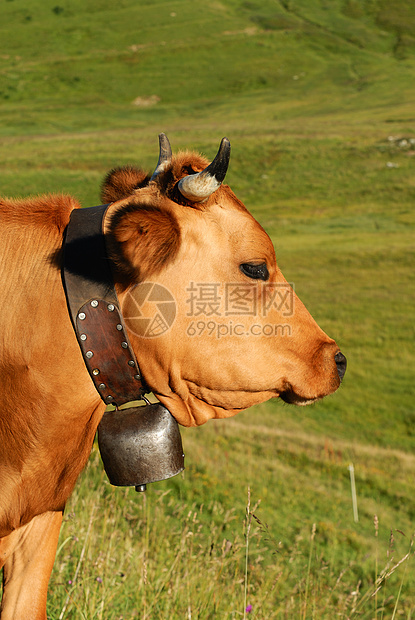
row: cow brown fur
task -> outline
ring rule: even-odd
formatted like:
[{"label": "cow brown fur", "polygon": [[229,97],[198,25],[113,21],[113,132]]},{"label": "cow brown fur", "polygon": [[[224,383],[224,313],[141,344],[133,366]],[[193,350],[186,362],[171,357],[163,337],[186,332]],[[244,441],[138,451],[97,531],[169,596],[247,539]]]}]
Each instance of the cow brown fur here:
[{"label": "cow brown fur", "polygon": [[[261,307],[267,293],[267,283],[250,281],[238,268],[242,263],[260,261],[267,263],[271,283],[288,286],[277,266],[273,246],[268,236],[227,186],[222,186],[203,203],[194,204],[181,196],[176,184],[183,176],[203,170],[207,162],[203,157],[186,152],[179,155],[154,178],[134,166],[114,170],[107,175],[102,192],[102,201],[111,203],[105,221],[105,234],[120,303],[145,382],[182,425],[196,426],[214,417],[228,417],[249,406],[279,396],[290,402],[305,404],[335,391],[340,383],[334,357],[339,350],[335,342],[320,329],[296,296],[294,315],[285,318],[291,335],[278,338],[239,337],[190,339],[186,335],[190,319],[186,309],[186,292],[191,282],[235,282],[249,289]],[[44,620],[46,616],[46,597],[65,504],[89,456],[94,436],[105,407],[86,370],[68,312],[61,276],[61,260],[64,235],[72,210],[81,206],[69,196],[45,196],[33,199],[0,200],[0,564],[3,568],[4,590],[0,620]],[[147,279],[171,290],[177,302],[177,317],[170,331],[159,338],[141,339],[128,320],[129,304],[138,285]],[[250,317],[239,318],[246,331],[254,326]],[[267,320],[279,321],[283,317],[277,310]]]}]

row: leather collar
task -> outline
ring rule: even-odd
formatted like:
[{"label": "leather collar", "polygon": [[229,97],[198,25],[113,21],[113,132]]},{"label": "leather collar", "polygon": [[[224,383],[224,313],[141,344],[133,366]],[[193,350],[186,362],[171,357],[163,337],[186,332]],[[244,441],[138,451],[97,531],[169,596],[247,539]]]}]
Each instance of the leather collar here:
[{"label": "leather collar", "polygon": [[103,205],[95,207],[73,210],[67,227],[64,245],[62,275],[69,313],[87,369],[100,396],[105,403],[118,406],[134,400],[140,400],[149,390],[145,387],[135,355],[129,341],[114,285],[110,259],[108,258],[103,230],[104,216],[109,205]]}]

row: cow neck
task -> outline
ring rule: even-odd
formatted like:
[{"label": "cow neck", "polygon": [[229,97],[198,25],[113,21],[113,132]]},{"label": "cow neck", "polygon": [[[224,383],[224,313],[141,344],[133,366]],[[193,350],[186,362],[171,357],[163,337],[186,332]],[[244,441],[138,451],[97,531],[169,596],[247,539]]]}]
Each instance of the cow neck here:
[{"label": "cow neck", "polygon": [[83,357],[86,367],[101,398],[107,404],[113,404],[117,406],[136,400],[140,400],[149,390],[145,387],[135,355],[129,341],[114,284],[110,261],[107,252],[103,229],[104,217],[109,205],[103,205],[95,207],[73,210],[68,224],[64,243],[62,275],[69,313]]}]

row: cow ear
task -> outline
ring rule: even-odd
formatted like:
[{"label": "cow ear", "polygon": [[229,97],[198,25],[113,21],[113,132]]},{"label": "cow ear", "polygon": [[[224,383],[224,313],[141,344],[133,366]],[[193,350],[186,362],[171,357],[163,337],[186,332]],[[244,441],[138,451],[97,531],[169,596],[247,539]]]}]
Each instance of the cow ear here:
[{"label": "cow ear", "polygon": [[115,168],[107,174],[103,181],[101,189],[101,201],[105,204],[117,201],[132,195],[134,191],[147,185],[151,177],[142,170],[133,166],[123,166],[125,167]]},{"label": "cow ear", "polygon": [[136,282],[145,280],[158,272],[176,257],[180,244],[180,227],[174,215],[156,207],[131,205],[126,205],[115,213],[111,220],[108,236],[108,246],[111,259],[124,279],[132,280]]}]

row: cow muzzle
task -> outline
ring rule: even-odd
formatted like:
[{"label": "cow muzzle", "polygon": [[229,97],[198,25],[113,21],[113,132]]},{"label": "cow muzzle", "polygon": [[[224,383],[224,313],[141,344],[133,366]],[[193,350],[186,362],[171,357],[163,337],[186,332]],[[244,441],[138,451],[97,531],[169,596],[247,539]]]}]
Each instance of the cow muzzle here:
[{"label": "cow muzzle", "polygon": [[347,366],[347,360],[345,356],[341,351],[337,351],[333,358],[333,353],[328,350],[326,345],[321,350],[323,354],[321,361],[321,367],[325,370],[313,376],[313,380],[309,380],[302,384],[286,381],[283,388],[279,394],[280,398],[286,403],[298,405],[307,405],[321,399],[337,390],[341,383],[345,374]]}]

